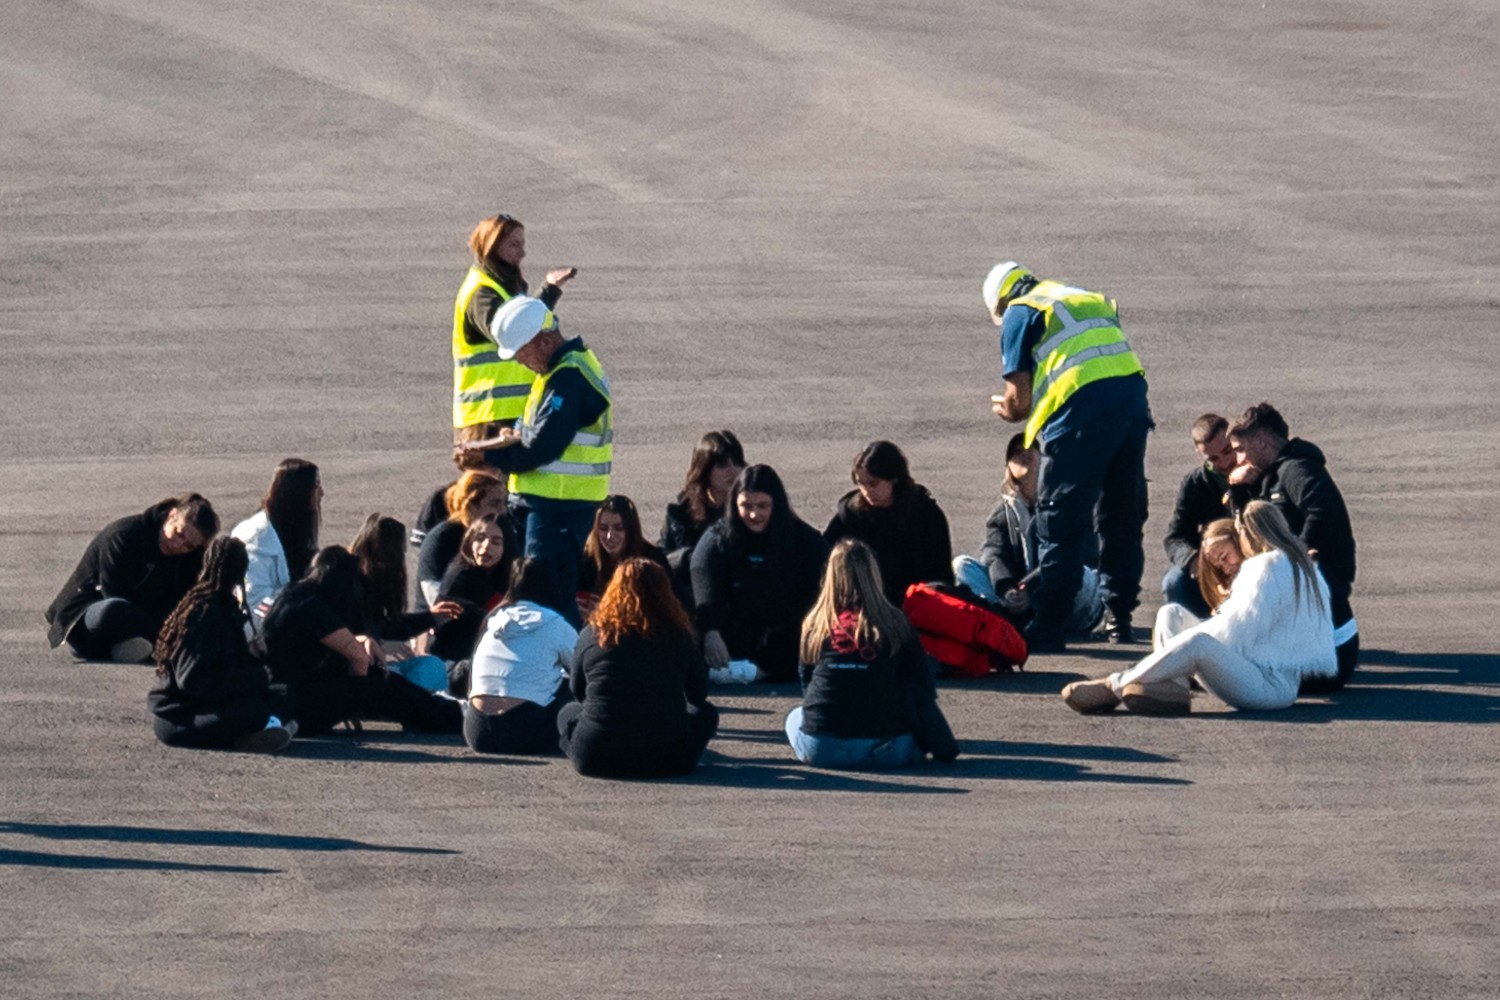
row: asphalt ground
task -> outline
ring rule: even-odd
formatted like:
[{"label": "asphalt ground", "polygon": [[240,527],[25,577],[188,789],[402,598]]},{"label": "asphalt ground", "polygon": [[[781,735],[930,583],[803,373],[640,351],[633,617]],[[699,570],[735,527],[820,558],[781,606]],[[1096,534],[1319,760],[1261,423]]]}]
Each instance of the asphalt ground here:
[{"label": "asphalt ground", "polygon": [[[10,0],[0,10],[0,825],[0,991],[7,997],[1458,997],[1498,995],[1496,530],[1491,497],[1500,473],[1494,344],[1500,312],[1499,15],[1491,2],[874,2],[362,3]],[[1064,683],[1126,662],[1103,645],[1035,661],[1028,673],[944,688],[943,703],[967,753],[956,766],[885,775],[819,774],[796,764],[778,733],[792,690],[723,691],[724,728],[693,778],[649,784],[586,781],[561,762],[477,757],[456,743],[389,730],[301,743],[280,758],[165,750],[150,736],[144,668],[76,665],[46,649],[41,612],[95,530],[187,487],[206,492],[230,522],[251,513],[277,459],[302,454],[323,467],[327,541],[344,541],[373,509],[407,518],[447,474],[448,320],[473,222],[499,210],[529,223],[528,275],[578,265],[559,312],[601,354],[618,394],[617,482],[656,524],[701,431],[727,425],[784,474],[802,515],[821,524],[867,440],[895,439],[950,515],[958,549],[977,548],[1010,430],[988,413],[999,357],[977,293],[985,269],[1004,257],[1113,296],[1148,371],[1155,414],[1145,622],[1155,604],[1163,533],[1196,413],[1270,400],[1328,454],[1357,526],[1364,666],[1345,694],[1273,715],[1240,715],[1205,697],[1188,720],[1076,717],[1055,696]]]}]

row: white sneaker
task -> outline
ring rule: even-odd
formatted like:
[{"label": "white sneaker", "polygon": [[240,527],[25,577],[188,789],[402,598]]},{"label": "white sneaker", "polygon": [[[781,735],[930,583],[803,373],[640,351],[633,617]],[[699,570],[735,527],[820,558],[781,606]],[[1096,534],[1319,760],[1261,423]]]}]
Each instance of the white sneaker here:
[{"label": "white sneaker", "polygon": [[140,637],[133,637],[117,643],[112,646],[110,652],[110,660],[119,663],[143,663],[152,661],[154,647],[154,643],[147,639]]}]

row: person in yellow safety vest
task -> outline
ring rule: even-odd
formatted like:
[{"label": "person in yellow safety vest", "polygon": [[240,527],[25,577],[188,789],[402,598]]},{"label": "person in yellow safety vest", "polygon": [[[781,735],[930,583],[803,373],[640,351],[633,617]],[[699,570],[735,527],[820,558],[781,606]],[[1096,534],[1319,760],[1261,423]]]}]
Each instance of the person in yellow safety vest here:
[{"label": "person in yellow safety vest", "polygon": [[496,312],[497,352],[502,359],[514,359],[536,374],[519,423],[485,440],[465,442],[456,447],[461,455],[482,455],[484,461],[509,475],[512,512],[524,525],[525,555],[552,563],[561,589],[556,608],[577,627],[581,626],[574,597],[582,554],[599,503],[610,493],[613,441],[613,407],[609,383],[597,356],[578,338],[564,340],[552,313],[537,299],[517,295]]},{"label": "person in yellow safety vest", "polygon": [[[503,213],[482,220],[468,237],[474,260],[454,302],[452,336],[454,372],[453,422],[456,441],[485,439],[520,418],[534,375],[518,362],[501,358],[496,351],[497,332],[496,315],[506,302],[529,291],[520,267],[525,255],[525,228],[518,220]],[[550,311],[555,309],[564,285],[576,275],[576,267],[550,271],[538,297]]]},{"label": "person in yellow safety vest", "polygon": [[1025,631],[1031,653],[1060,652],[1065,649],[1065,625],[1081,581],[1083,564],[1097,541],[1100,581],[1106,611],[1103,631],[1111,643],[1134,643],[1131,617],[1137,605],[1144,562],[1143,529],[1148,510],[1144,464],[1147,436],[1153,426],[1143,367],[1123,335],[1115,302],[1100,294],[1049,280],[1041,280],[1013,260],[996,265],[982,283],[983,301],[1000,334],[1004,387],[992,400],[992,410],[1005,421],[1025,424],[1025,446],[1038,441],[1041,455],[1036,508],[1039,565],[1034,580],[1026,587],[1032,618]]}]

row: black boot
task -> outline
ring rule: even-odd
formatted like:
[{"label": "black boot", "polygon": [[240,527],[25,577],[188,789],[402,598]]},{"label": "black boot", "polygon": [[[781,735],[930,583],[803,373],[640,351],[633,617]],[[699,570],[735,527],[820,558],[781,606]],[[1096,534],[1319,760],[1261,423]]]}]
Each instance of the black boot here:
[{"label": "black boot", "polygon": [[1113,612],[1107,612],[1104,620],[1103,633],[1108,643],[1112,645],[1132,645],[1138,642],[1133,629],[1130,614],[1117,614]]}]

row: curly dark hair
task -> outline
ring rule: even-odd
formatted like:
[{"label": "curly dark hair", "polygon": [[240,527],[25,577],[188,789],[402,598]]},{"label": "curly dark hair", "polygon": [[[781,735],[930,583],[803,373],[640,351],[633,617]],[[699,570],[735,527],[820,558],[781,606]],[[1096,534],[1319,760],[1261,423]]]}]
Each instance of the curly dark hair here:
[{"label": "curly dark hair", "polygon": [[171,662],[179,652],[188,620],[198,609],[214,602],[221,602],[238,616],[243,613],[236,591],[243,583],[248,567],[248,555],[244,542],[230,535],[213,538],[206,548],[199,577],[167,618],[159,634],[154,650],[157,676],[166,676]]}]

